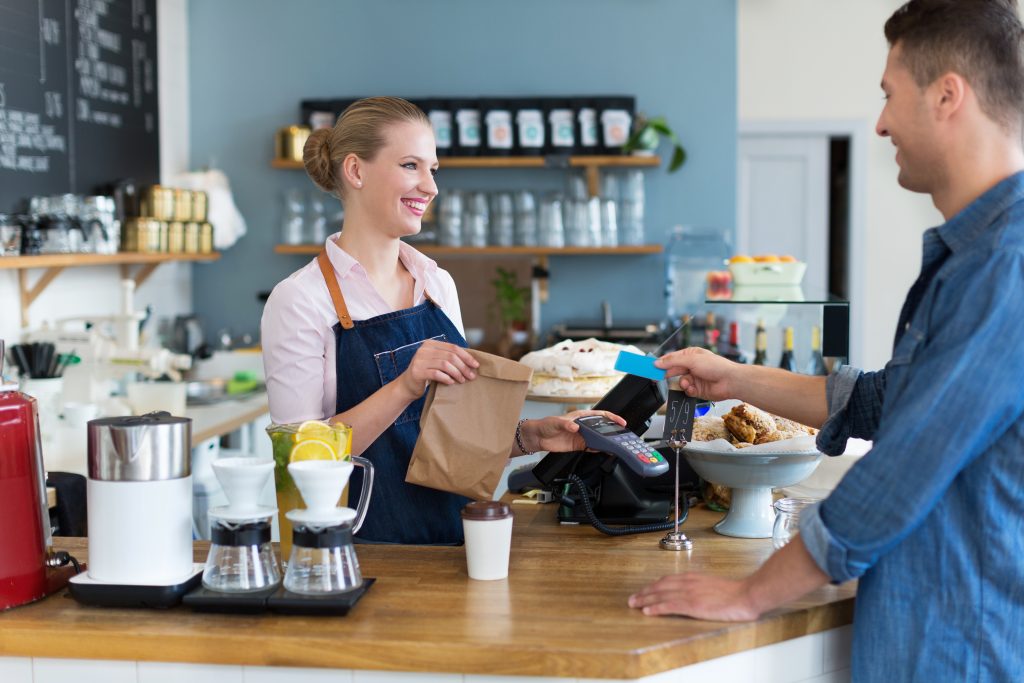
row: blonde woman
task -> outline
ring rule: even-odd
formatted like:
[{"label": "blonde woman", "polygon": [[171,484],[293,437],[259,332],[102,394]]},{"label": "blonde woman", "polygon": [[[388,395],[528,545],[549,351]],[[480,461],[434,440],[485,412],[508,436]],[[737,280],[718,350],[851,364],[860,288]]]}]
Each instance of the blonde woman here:
[{"label": "blonde woman", "polygon": [[[275,287],[264,310],[261,331],[271,415],[276,423],[329,418],[353,426],[352,452],[370,458],[376,469],[373,498],[358,540],[381,543],[457,544],[463,540],[459,512],[467,498],[403,482],[419,429],[418,423],[428,382],[459,383],[475,380],[477,363],[467,351],[457,292],[451,276],[400,238],[419,233],[425,208],[439,194],[434,178],[438,165],[432,128],[424,113],[409,102],[392,96],[359,100],[346,109],[332,129],[316,130],[303,148],[306,171],[318,187],[340,198],[345,207],[344,231],[330,236],[318,257]],[[572,419],[592,411],[521,422],[509,455],[545,450],[559,451],[580,450],[585,446]],[[358,493],[360,472],[357,468],[350,491]]]}]

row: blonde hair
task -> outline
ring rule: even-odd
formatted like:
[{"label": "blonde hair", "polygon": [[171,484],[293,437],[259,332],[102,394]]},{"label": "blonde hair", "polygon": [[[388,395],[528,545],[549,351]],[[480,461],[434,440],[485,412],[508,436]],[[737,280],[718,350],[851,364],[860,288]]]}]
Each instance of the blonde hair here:
[{"label": "blonde hair", "polygon": [[316,130],[308,137],[303,150],[303,162],[307,173],[318,187],[341,198],[343,187],[340,182],[339,173],[342,162],[348,155],[353,154],[364,160],[371,161],[385,144],[385,131],[389,125],[406,122],[418,122],[430,126],[429,118],[417,106],[401,98],[384,96],[368,98],[356,101],[345,109],[333,128]]}]

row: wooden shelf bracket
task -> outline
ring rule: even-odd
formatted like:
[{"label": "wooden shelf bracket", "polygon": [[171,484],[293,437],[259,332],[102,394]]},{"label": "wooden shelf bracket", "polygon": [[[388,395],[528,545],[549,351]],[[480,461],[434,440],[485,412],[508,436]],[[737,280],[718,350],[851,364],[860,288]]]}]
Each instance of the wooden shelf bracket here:
[{"label": "wooden shelf bracket", "polygon": [[30,288],[26,269],[19,269],[18,274],[20,297],[20,303],[21,323],[23,328],[27,328],[29,324],[28,310],[31,305],[42,293],[64,268],[63,266],[53,266],[46,269]]}]

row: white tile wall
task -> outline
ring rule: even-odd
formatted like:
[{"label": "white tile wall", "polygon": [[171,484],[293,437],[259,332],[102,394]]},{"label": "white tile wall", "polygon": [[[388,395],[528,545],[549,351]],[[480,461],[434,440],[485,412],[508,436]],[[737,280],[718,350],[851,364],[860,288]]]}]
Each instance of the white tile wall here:
[{"label": "white tile wall", "polygon": [[139,661],[138,666],[138,674],[137,683],[243,683],[242,666],[235,666],[181,663],[143,662]]},{"label": "white tile wall", "polygon": [[853,626],[846,626],[823,633],[824,665],[824,671],[829,672],[849,668],[851,664],[851,654]]},{"label": "white tile wall", "polygon": [[464,674],[452,673],[415,673],[355,670],[353,674],[353,683],[463,683]]},{"label": "white tile wall", "polygon": [[353,683],[353,672],[349,670],[321,669],[311,669],[280,667],[258,667],[244,666],[243,671],[243,683]]},{"label": "white tile wall", "polygon": [[23,657],[0,657],[0,680],[4,683],[33,683],[32,664],[31,658]]},{"label": "white tile wall", "polygon": [[128,661],[57,659],[35,658],[33,664],[34,683],[90,683],[137,683],[137,669],[136,662]]},{"label": "white tile wall", "polygon": [[799,681],[824,672],[823,635],[819,633],[790,640],[753,650],[758,674],[758,680],[778,682]]},{"label": "white tile wall", "polygon": [[802,681],[799,683],[850,683],[851,679],[850,669],[843,669],[831,672]]}]

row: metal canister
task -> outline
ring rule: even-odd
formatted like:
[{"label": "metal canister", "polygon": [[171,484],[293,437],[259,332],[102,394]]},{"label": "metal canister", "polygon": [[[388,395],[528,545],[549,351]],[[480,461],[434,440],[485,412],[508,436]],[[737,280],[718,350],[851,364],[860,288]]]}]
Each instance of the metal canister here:
[{"label": "metal canister", "polygon": [[213,252],[213,227],[211,223],[207,222],[200,223],[199,248],[200,253],[208,254]]},{"label": "metal canister", "polygon": [[206,192],[202,191],[192,191],[192,215],[191,220],[199,222],[203,222],[207,220],[207,215],[208,197]]},{"label": "metal canister", "polygon": [[151,218],[139,219],[138,251],[146,253],[159,253],[161,250],[161,221]]},{"label": "metal canister", "polygon": [[172,220],[185,222],[194,219],[193,214],[193,195],[192,191],[183,189],[173,189],[174,199],[174,214]]},{"label": "metal canister", "polygon": [[185,234],[184,223],[177,221],[168,223],[168,244],[167,251],[170,253],[180,253],[184,252],[184,236]]},{"label": "metal canister", "polygon": [[121,235],[120,247],[122,251],[129,252],[135,252],[139,251],[139,225],[141,221],[146,219],[133,218],[129,218],[125,220]]},{"label": "metal canister", "polygon": [[158,221],[158,234],[157,251],[161,253],[167,253],[169,245],[169,222],[165,221]]},{"label": "metal canister", "polygon": [[310,128],[306,126],[292,125],[278,129],[276,137],[276,158],[284,160],[299,161],[303,161],[303,148],[311,132]]},{"label": "metal canister", "polygon": [[199,253],[200,247],[200,223],[193,221],[185,224],[184,241],[184,253]]},{"label": "metal canister", "polygon": [[87,428],[88,467],[87,498],[89,538],[88,571],[90,578],[107,583],[123,584],[177,585],[192,575],[192,538],[191,419],[158,412],[135,417],[111,417],[89,421]]},{"label": "metal canister", "polygon": [[143,189],[140,200],[140,215],[161,220],[173,220],[175,209],[175,197],[173,189],[157,185],[152,185]]}]

